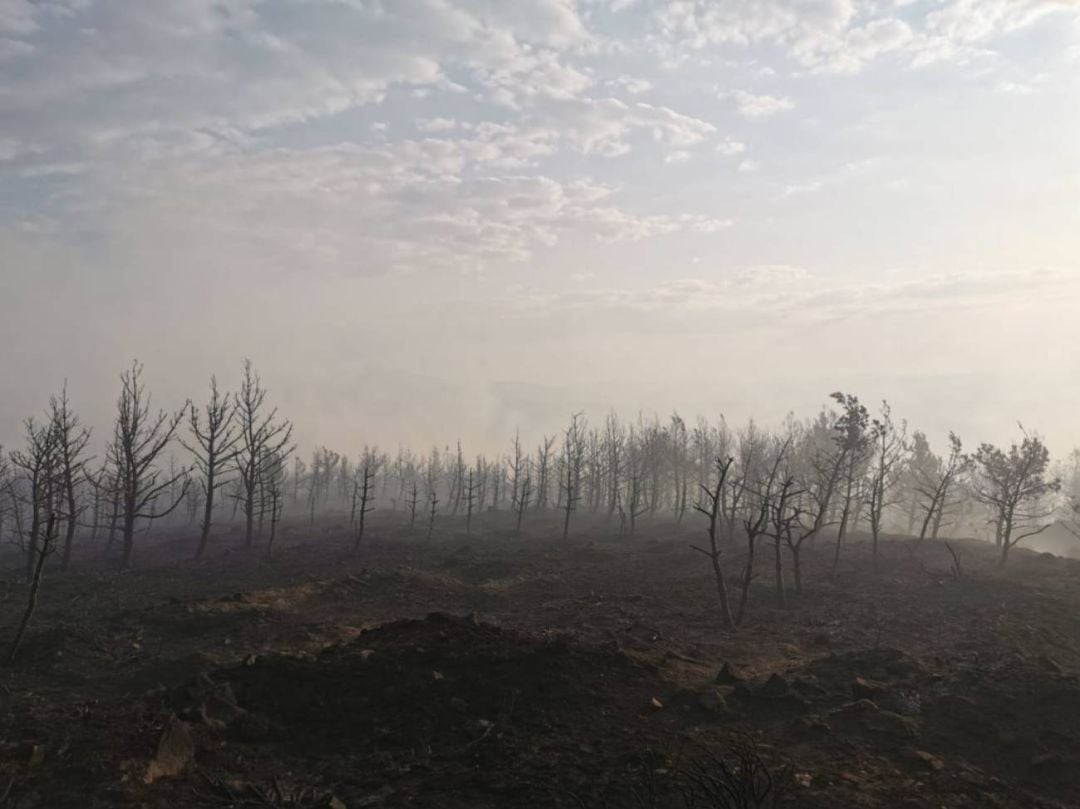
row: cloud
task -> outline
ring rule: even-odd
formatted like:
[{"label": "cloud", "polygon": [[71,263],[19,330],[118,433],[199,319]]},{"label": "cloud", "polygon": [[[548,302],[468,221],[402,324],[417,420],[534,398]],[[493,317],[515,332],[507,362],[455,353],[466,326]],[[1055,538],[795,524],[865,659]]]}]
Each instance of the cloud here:
[{"label": "cloud", "polygon": [[678,61],[678,52],[714,49],[747,49],[764,43],[779,48],[796,67],[816,72],[852,74],[888,54],[902,54],[909,64],[919,66],[942,61],[970,59],[997,38],[1030,25],[1056,12],[1076,17],[1080,12],[1072,0],[940,0],[925,14],[906,13],[907,20],[899,17],[914,2],[874,3],[851,0],[758,0],[752,4],[723,0],[682,0],[672,3],[653,3],[654,46],[668,62]]},{"label": "cloud", "polygon": [[430,133],[440,133],[450,131],[458,128],[459,124],[456,120],[445,118],[434,118],[421,120],[417,122],[417,127],[421,132]]},{"label": "cloud", "polygon": [[782,196],[786,198],[815,192],[821,189],[824,185],[824,181],[820,180],[814,180],[802,183],[789,184],[783,187]]},{"label": "cloud", "polygon": [[788,97],[777,97],[763,94],[757,95],[743,90],[739,90],[729,94],[735,103],[738,113],[747,119],[759,119],[771,116],[780,112],[793,109],[795,103]]},{"label": "cloud", "polygon": [[726,138],[716,146],[716,151],[725,156],[734,156],[745,152],[747,146],[743,143],[730,138]]},{"label": "cloud", "polygon": [[113,242],[179,244],[189,233],[227,253],[243,254],[249,266],[306,267],[324,272],[368,275],[399,271],[426,272],[473,270],[523,261],[569,237],[605,242],[625,242],[689,231],[714,234],[733,223],[695,214],[636,214],[619,207],[612,188],[590,180],[559,181],[549,176],[485,172],[485,167],[503,167],[526,161],[534,153],[549,148],[545,136],[533,141],[528,133],[510,130],[478,133],[472,140],[427,139],[368,146],[344,145],[313,150],[279,150],[251,155],[194,156],[182,162],[171,161],[131,171],[125,186],[102,204],[97,215]]},{"label": "cloud", "polygon": [[718,278],[686,278],[642,288],[594,288],[528,296],[529,306],[553,310],[568,308],[637,311],[662,314],[677,320],[692,312],[724,313],[745,326],[744,313],[753,312],[753,322],[763,325],[787,325],[840,320],[866,320],[888,315],[933,311],[959,312],[967,309],[998,305],[1018,295],[1046,298],[1063,295],[1080,296],[1080,287],[1073,273],[1043,269],[1004,271],[966,271],[901,277],[883,282],[815,276],[800,266],[766,265],[736,271]]},{"label": "cloud", "polygon": [[31,0],[1,0],[0,5],[0,34],[17,35],[25,35],[30,34],[38,30],[35,5]]},{"label": "cloud", "polygon": [[627,153],[632,149],[629,139],[635,131],[646,131],[655,142],[675,148],[683,148],[699,144],[716,131],[715,127],[706,121],[679,113],[667,107],[652,105],[641,102],[628,103],[614,98],[590,99],[586,98],[551,103],[538,107],[534,114],[536,122],[557,132],[576,150],[586,154],[616,157]]},{"label": "cloud", "polygon": [[54,4],[5,3],[0,9],[0,25],[28,49],[5,58],[5,90],[0,96],[0,110],[11,123],[10,137],[51,146],[71,143],[94,144],[134,134],[164,136],[179,130],[256,130],[333,115],[352,108],[378,103],[395,87],[451,88],[447,70],[465,70],[488,93],[568,95],[588,84],[587,78],[559,60],[557,53],[586,41],[588,35],[570,0],[525,0],[510,7],[490,0],[400,0],[388,5],[314,0],[301,6],[280,0],[254,4],[244,0],[191,0],[180,5],[166,0],[144,0],[134,6],[122,0],[69,4],[63,25],[53,23]]},{"label": "cloud", "polygon": [[745,269],[735,275],[732,283],[739,287],[760,287],[774,285],[784,285],[808,280],[812,277],[807,270],[801,267],[786,265],[763,265]]},{"label": "cloud", "polygon": [[646,79],[640,77],[620,76],[608,83],[612,86],[622,90],[631,95],[640,95],[647,92],[653,88],[653,83]]}]

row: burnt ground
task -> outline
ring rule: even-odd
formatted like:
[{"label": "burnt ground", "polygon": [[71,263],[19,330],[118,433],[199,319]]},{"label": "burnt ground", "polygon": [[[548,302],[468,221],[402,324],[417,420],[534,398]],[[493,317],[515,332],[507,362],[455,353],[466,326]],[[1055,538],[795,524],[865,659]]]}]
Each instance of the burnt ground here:
[{"label": "burnt ground", "polygon": [[[765,561],[752,591],[750,617],[737,634],[722,630],[707,561],[687,547],[700,539],[695,522],[646,524],[630,539],[582,519],[570,541],[560,541],[555,523],[537,520],[517,538],[498,515],[485,515],[469,536],[448,521],[429,543],[384,518],[355,557],[343,523],[290,526],[272,561],[238,547],[232,532],[202,564],[187,560],[195,537],[182,535],[143,549],[137,570],[124,573],[90,557],[67,573],[49,572],[40,607],[17,665],[0,670],[0,807],[460,807],[565,807],[599,809],[683,807],[688,772],[752,746],[788,796],[781,805],[804,807],[1066,807],[1080,805],[1080,563],[1021,550],[1001,572],[990,546],[959,540],[963,576],[955,578],[944,545],[886,541],[876,576],[865,543],[851,541],[834,578],[828,542],[806,552],[806,592],[778,610]],[[23,585],[0,585],[0,642],[6,647],[26,595]]]}]

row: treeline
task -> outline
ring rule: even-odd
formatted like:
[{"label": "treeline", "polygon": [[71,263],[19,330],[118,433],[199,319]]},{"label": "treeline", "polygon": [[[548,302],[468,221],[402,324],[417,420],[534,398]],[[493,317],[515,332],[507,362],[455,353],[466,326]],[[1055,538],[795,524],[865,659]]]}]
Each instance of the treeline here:
[{"label": "treeline", "polygon": [[52,399],[43,415],[26,420],[23,447],[0,455],[0,542],[15,544],[23,556],[29,581],[53,554],[65,568],[81,543],[127,567],[134,563],[137,539],[158,523],[197,534],[194,556],[202,558],[220,527],[241,523],[246,546],[271,554],[283,514],[312,522],[325,513],[347,514],[359,550],[372,510],[395,511],[410,528],[430,536],[440,518],[457,517],[469,532],[479,514],[505,511],[519,531],[535,513],[557,513],[564,539],[572,534],[575,518],[586,513],[609,520],[613,531],[632,536],[644,521],[664,517],[680,522],[695,511],[705,515],[714,560],[723,548],[746,541],[751,558],[762,541],[771,541],[777,567],[789,562],[797,590],[801,588],[800,554],[805,544],[829,536],[835,566],[852,531],[869,532],[876,565],[878,543],[884,532],[902,533],[924,541],[957,532],[992,537],[1004,562],[1015,545],[1059,521],[1068,525],[1075,515],[1080,482],[1076,452],[1067,464],[1052,467],[1050,453],[1039,435],[1024,432],[1007,448],[982,443],[969,453],[954,433],[942,451],[935,451],[926,435],[894,417],[887,402],[871,410],[852,394],[833,393],[827,406],[811,418],[790,417],[770,430],[751,421],[734,428],[724,420],[608,416],[596,424],[575,413],[563,430],[528,444],[515,434],[506,452],[493,457],[467,455],[460,443],[419,453],[403,447],[392,452],[368,445],[355,457],[321,446],[304,459],[296,451],[291,421],[279,414],[251,363],[244,361],[239,390],[223,393],[212,378],[204,401],[169,410],[153,408],[138,362],[121,374],[115,419],[101,454],[92,454],[91,431],[72,410],[66,389]]}]

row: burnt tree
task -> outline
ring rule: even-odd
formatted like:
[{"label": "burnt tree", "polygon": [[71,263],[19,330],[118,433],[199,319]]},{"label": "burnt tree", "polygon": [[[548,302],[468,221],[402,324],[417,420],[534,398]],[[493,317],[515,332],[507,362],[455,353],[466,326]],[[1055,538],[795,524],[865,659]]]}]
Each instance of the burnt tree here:
[{"label": "burnt tree", "polygon": [[201,559],[205,552],[211,531],[216,492],[230,481],[223,473],[232,466],[237,453],[240,436],[234,425],[234,403],[229,395],[222,395],[219,391],[216,378],[212,376],[210,382],[210,397],[201,410],[194,405],[190,404],[188,421],[192,441],[181,439],[181,443],[193,456],[196,468],[200,474],[200,486],[203,494],[200,536],[195,555],[195,559]]},{"label": "burnt tree", "polygon": [[[134,556],[134,536],[138,519],[155,520],[167,515],[180,505],[186,492],[188,479],[186,468],[171,476],[164,473],[160,466],[161,456],[174,439],[188,405],[173,414],[162,410],[153,415],[150,406],[150,397],[142,381],[142,365],[135,361],[130,369],[121,375],[121,393],[117,403],[118,410],[113,439],[107,454],[116,472],[123,547],[122,565],[130,569]],[[162,511],[157,508],[158,501],[172,491],[178,482],[182,482],[182,489]]]}]

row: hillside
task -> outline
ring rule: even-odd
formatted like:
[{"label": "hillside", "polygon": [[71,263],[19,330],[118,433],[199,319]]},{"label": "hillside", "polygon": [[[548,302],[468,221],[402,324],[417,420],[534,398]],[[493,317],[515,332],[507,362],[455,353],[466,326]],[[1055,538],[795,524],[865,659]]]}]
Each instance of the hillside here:
[{"label": "hillside", "polygon": [[[0,672],[0,807],[116,806],[469,807],[722,807],[706,795],[721,763],[747,757],[784,788],[783,807],[1062,807],[1080,805],[1080,563],[1022,550],[1000,571],[992,548],[973,541],[951,543],[961,559],[959,578],[944,544],[890,540],[875,576],[866,546],[852,541],[834,578],[827,541],[807,552],[804,596],[789,593],[788,609],[776,609],[768,550],[763,548],[746,623],[735,633],[722,630],[708,561],[688,547],[700,537],[697,523],[642,525],[636,538],[618,537],[599,524],[563,543],[553,522],[516,537],[492,515],[467,535],[446,529],[429,543],[387,522],[354,558],[342,524],[290,525],[274,561],[222,549],[201,564],[185,561],[192,539],[183,536],[147,551],[135,572],[118,573],[89,562],[46,580],[42,602],[18,665]],[[12,586],[3,607],[0,640],[6,641],[22,607],[23,589]],[[725,554],[734,575],[741,550]]]}]

